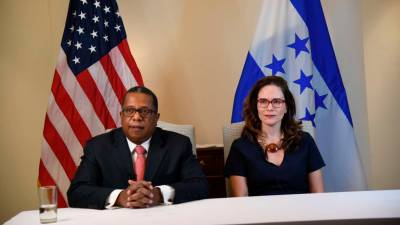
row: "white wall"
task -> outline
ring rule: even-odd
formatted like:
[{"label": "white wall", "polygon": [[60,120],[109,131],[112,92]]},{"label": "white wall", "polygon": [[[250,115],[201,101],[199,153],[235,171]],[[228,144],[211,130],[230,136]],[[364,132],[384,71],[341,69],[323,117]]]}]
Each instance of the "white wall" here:
[{"label": "white wall", "polygon": [[363,28],[365,76],[366,81],[368,122],[370,129],[369,136],[371,155],[370,154],[372,172],[371,181],[372,187],[377,189],[400,188],[400,166],[399,162],[400,150],[398,142],[400,123],[399,117],[400,107],[400,13],[400,1],[396,0],[390,0],[380,1],[368,0],[363,2],[362,8],[363,18]]}]

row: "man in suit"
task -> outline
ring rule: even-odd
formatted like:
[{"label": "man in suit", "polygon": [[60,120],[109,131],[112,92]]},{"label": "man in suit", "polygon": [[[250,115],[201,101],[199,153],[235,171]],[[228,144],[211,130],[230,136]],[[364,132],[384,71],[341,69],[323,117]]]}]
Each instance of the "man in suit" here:
[{"label": "man in suit", "polygon": [[157,98],[153,92],[147,88],[138,86],[128,90],[124,97],[121,114],[121,127],[104,134],[95,137],[88,141],[85,147],[81,162],[68,190],[68,199],[70,207],[93,208],[98,209],[118,207],[140,208],[163,204],[180,203],[205,198],[208,194],[208,184],[198,162],[193,154],[190,139],[185,136],[156,127],[159,118]]}]

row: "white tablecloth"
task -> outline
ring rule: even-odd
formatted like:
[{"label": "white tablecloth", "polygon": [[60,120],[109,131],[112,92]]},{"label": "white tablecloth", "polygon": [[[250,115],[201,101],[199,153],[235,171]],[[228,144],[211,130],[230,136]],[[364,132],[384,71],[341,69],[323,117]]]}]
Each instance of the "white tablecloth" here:
[{"label": "white tablecloth", "polygon": [[[58,219],[57,224],[137,224],[142,225],[195,224],[203,225],[220,224],[257,224],[272,223],[295,224],[347,224],[342,221],[352,222],[349,224],[380,224],[384,222],[388,224],[400,224],[400,190],[387,190],[385,191],[341,192],[331,193],[287,195],[234,198],[209,199],[181,204],[143,209],[126,209],[100,210],[69,208],[58,209]],[[19,224],[29,225],[34,224],[40,224],[38,210],[21,212],[4,224],[8,225]]]}]

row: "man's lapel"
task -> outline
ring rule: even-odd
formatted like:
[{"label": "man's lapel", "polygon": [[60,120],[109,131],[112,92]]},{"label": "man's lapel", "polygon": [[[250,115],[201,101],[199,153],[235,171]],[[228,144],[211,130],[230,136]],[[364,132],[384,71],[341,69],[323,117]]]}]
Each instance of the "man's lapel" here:
[{"label": "man's lapel", "polygon": [[123,133],[122,129],[118,128],[115,132],[114,141],[114,145],[115,149],[113,151],[113,157],[116,162],[116,164],[122,172],[128,173],[129,178],[131,179],[135,179],[135,174],[133,173],[133,169],[132,156],[127,142],[126,137]]},{"label": "man's lapel", "polygon": [[149,181],[153,180],[154,177],[163,159],[166,152],[166,147],[165,149],[164,141],[161,135],[161,130],[160,128],[156,128],[151,140],[147,158],[145,174],[145,180]]}]

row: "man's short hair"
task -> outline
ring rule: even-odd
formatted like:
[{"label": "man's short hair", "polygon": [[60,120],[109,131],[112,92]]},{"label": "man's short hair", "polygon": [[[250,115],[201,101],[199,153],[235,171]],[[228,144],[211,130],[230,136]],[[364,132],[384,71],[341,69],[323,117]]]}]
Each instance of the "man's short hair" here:
[{"label": "man's short hair", "polygon": [[123,104],[124,104],[126,97],[128,93],[142,93],[148,95],[152,97],[152,101],[153,109],[154,110],[157,112],[158,112],[158,100],[155,94],[149,89],[143,86],[137,86],[130,88],[125,94],[123,98]]}]

